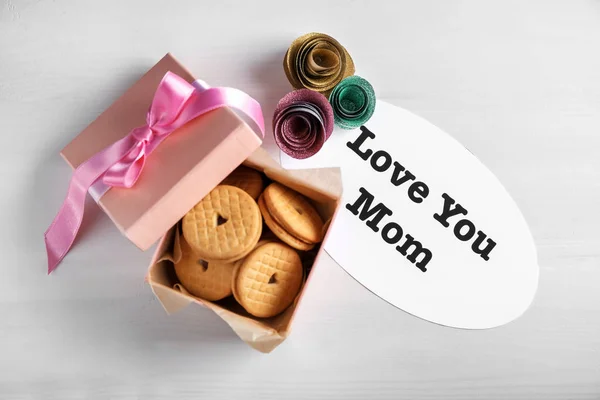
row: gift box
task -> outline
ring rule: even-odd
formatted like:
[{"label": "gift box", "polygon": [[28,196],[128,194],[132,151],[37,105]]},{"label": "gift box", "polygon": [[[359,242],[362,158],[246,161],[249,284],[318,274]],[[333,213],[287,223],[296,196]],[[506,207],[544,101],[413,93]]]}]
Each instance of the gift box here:
[{"label": "gift box", "polygon": [[[228,174],[240,164],[262,144],[262,138],[229,108],[219,108],[198,117],[179,128],[161,143],[146,160],[143,172],[132,188],[111,187],[96,202],[127,238],[142,250],[146,250],[171,228],[178,220]],[[191,83],[196,79],[172,55],[167,54],[103,113],[62,150],[61,154],[71,167],[75,168],[103,149],[126,136],[129,132],[145,123],[147,113],[159,84],[167,72],[171,72]]]},{"label": "gift box", "polygon": [[[306,196],[313,204],[323,219],[326,231],[339,205],[341,193],[340,170],[334,168],[286,172],[261,148],[262,137],[227,106],[202,114],[174,130],[152,150],[152,154],[145,159],[142,171],[132,187],[104,187],[94,184],[89,191],[101,208],[129,240],[144,251],[159,241],[146,278],[153,291],[167,312],[172,313],[191,303],[207,307],[223,318],[243,340],[260,351],[270,352],[288,336],[297,305],[302,296],[302,288],[291,306],[277,316],[270,318],[254,318],[230,297],[216,303],[192,296],[178,282],[173,266],[181,256],[179,222],[184,215],[237,167],[242,164],[259,171],[272,181],[282,183]],[[103,113],[61,151],[61,155],[75,170],[91,158],[133,132],[151,118],[147,113],[152,104],[155,93],[167,73],[175,74],[189,83],[198,84],[194,77],[172,55],[167,54]],[[320,247],[312,251],[313,262],[306,266],[308,271],[323,255],[324,250]]]}]

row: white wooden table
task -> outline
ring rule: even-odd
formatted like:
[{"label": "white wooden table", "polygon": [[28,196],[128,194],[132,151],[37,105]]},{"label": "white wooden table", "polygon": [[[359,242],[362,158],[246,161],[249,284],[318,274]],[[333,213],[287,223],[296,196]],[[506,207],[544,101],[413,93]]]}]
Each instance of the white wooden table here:
[{"label": "white wooden table", "polygon": [[[0,399],[59,399],[92,398],[133,399],[328,398],[353,399],[600,399],[600,76],[600,2],[593,0],[551,1],[310,1],[149,1],[3,0],[0,6],[0,170],[3,186],[0,196],[0,278]],[[540,286],[534,305],[523,317],[505,327],[486,331],[465,331],[445,328],[416,319],[371,295],[335,264],[320,264],[297,317],[292,336],[270,355],[259,354],[240,341],[218,317],[196,306],[168,318],[143,279],[152,252],[140,252],[92,205],[85,219],[85,234],[54,275],[47,277],[42,234],[62,202],[70,172],[57,152],[168,50],[212,85],[237,86],[261,100],[268,121],[277,100],[290,89],[281,67],[282,55],[293,38],[311,30],[331,33],[349,49],[361,74],[370,79],[381,98],[419,114],[456,137],[500,178],[521,208],[530,225],[539,250]],[[277,156],[271,140],[264,144]]]}]

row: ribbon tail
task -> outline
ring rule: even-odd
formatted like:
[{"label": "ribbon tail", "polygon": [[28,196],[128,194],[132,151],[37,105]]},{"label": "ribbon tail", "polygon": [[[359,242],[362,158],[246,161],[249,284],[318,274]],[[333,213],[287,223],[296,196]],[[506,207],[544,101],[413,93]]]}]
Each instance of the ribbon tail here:
[{"label": "ribbon tail", "polygon": [[67,196],[54,220],[44,235],[46,247],[48,263],[48,274],[54,271],[67,253],[75,239],[83,218],[87,189],[77,182],[77,177],[75,174],[70,181]]},{"label": "ribbon tail", "polygon": [[48,274],[54,271],[73,245],[83,219],[86,195],[90,187],[114,164],[133,149],[136,140],[127,135],[126,137],[109,146],[83,163],[74,171],[70,181],[66,197],[58,213],[44,235],[48,262]]}]

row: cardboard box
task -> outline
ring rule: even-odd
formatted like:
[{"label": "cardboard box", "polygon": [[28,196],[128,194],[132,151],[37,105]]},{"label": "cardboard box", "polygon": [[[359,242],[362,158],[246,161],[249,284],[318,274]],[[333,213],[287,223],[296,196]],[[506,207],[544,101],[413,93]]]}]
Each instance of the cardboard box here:
[{"label": "cardboard box", "polygon": [[[207,307],[227,322],[240,338],[254,348],[262,352],[270,352],[282,342],[289,335],[293,318],[302,296],[305,285],[310,282],[310,272],[294,303],[282,313],[272,318],[256,318],[247,313],[231,296],[218,302],[212,302],[195,297],[187,292],[179,283],[172,264],[181,258],[180,243],[180,233],[177,224],[164,236],[155,253],[148,272],[147,281],[167,312],[175,313],[192,302]],[[301,193],[310,199],[325,222],[325,241],[329,233],[329,227],[339,207],[342,192],[340,170],[335,168],[286,171],[278,166],[263,149],[259,149],[242,164],[264,173],[270,180],[279,182]],[[309,271],[318,265],[320,259],[328,256],[321,245],[315,249],[311,251],[316,253],[311,265],[305,265]]]},{"label": "cardboard box", "polygon": [[[159,244],[155,253],[146,279],[167,312],[172,313],[191,303],[200,304],[212,310],[225,320],[242,339],[253,347],[264,352],[270,352],[288,336],[296,307],[302,296],[302,289],[293,304],[281,314],[272,318],[260,319],[250,316],[232,297],[218,302],[211,302],[192,296],[178,283],[172,265],[180,258],[178,223],[185,214],[237,167],[242,163],[262,172],[270,179],[286,185],[311,199],[325,222],[327,231],[339,205],[341,194],[341,177],[339,169],[328,169],[285,171],[261,148],[262,138],[230,109],[222,108],[207,113],[193,120],[169,135],[148,158],[141,176],[132,188],[111,188],[96,201],[126,237],[142,250],[146,250],[158,240]],[[146,114],[158,85],[169,70],[191,83],[195,78],[168,53],[139,80],[60,152],[71,167],[75,168],[98,152],[127,135],[132,129],[145,124]],[[314,265],[325,255],[321,245],[315,252]]]}]

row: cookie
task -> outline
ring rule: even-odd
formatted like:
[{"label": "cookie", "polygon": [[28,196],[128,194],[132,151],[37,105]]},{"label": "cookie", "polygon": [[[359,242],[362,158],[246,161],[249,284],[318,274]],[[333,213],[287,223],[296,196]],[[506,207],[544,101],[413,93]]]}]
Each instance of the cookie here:
[{"label": "cookie", "polygon": [[260,195],[258,202],[259,208],[265,222],[268,227],[278,238],[292,247],[299,250],[305,251],[309,250],[313,248],[315,244],[305,242],[295,237],[289,233],[274,220],[267,209],[264,198],[264,195]]},{"label": "cookie", "polygon": [[198,257],[208,261],[232,262],[243,257],[251,251],[259,240],[262,230],[262,220],[260,211],[257,204],[252,197],[241,189],[226,185],[219,185],[197,204],[183,217],[182,224],[183,235]]},{"label": "cookie", "polygon": [[[239,296],[236,292],[236,286],[235,284],[239,270],[239,269],[242,264],[244,260],[245,259],[241,259],[233,263],[234,267],[230,284],[232,291],[232,293],[237,302],[239,303]],[[261,239],[256,245],[253,250],[265,244],[272,242],[272,240],[265,239]]]},{"label": "cookie", "polygon": [[263,195],[267,209],[275,221],[288,232],[293,236],[305,242],[312,243],[317,243],[323,240],[323,221],[314,206],[310,203],[306,197],[295,191],[276,182],[269,185],[265,190]]},{"label": "cookie", "polygon": [[182,259],[174,266],[176,275],[183,286],[188,292],[197,297],[211,301],[216,301],[232,295],[232,291],[231,282],[235,266],[234,263],[207,262],[198,257],[186,241],[181,240]]},{"label": "cookie", "polygon": [[301,287],[303,278],[303,269],[299,255],[294,249],[282,243],[267,243],[253,250],[244,260],[240,266],[235,281],[235,293],[239,303],[247,312],[257,317],[264,318],[272,317],[280,313],[290,306],[296,297]]},{"label": "cookie", "polygon": [[236,284],[237,279],[240,268],[244,260],[242,259],[241,259],[235,262],[234,263],[234,269],[232,274],[232,278],[230,282],[230,285],[233,296],[238,303],[240,303],[240,295],[237,293]]},{"label": "cookie", "polygon": [[262,192],[263,188],[263,181],[261,173],[251,168],[241,165],[222,181],[221,184],[238,187],[248,193],[252,198],[256,200]]}]

